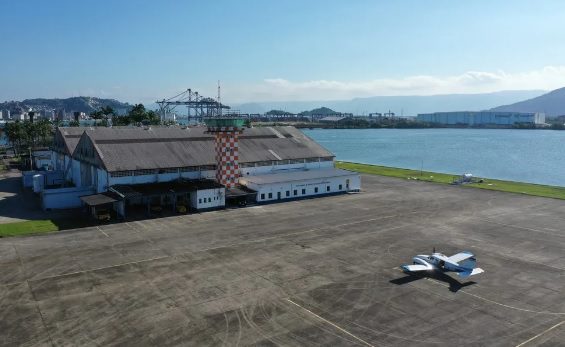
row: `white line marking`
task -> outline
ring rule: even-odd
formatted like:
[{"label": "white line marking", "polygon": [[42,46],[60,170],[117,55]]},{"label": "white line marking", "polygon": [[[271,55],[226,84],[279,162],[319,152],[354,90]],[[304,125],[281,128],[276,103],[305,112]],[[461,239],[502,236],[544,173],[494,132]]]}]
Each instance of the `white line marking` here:
[{"label": "white line marking", "polygon": [[130,262],[113,265],[110,266],[97,268],[78,271],[67,273],[62,274],[53,276],[49,276],[36,279],[30,279],[26,281],[37,281],[47,279],[51,279],[84,273],[86,273],[101,270],[124,266],[127,265],[132,265],[145,262],[162,259],[171,257],[169,256],[159,256],[161,257],[157,257]]},{"label": "white line marking", "polygon": [[565,320],[551,327],[540,333],[525,341],[516,346],[516,347],[520,347],[530,342],[548,332],[560,326],[565,323]]},{"label": "white line marking", "polygon": [[[525,312],[533,313],[537,314],[558,315],[565,315],[565,312],[558,312],[542,311],[538,311],[521,308],[512,306],[497,302],[475,294],[462,290],[458,290],[458,291],[481,300],[494,304],[508,308]],[[432,282],[445,287],[449,287],[449,285],[445,284],[442,283],[436,280],[429,278],[426,277],[425,279]]]},{"label": "white line marking", "polygon": [[360,338],[346,330],[342,328],[328,320],[324,318],[305,308],[291,300],[287,299],[285,300],[289,302],[305,311],[309,313],[320,320],[332,326],[342,332],[352,337],[363,344],[364,345],[371,347],[375,347],[375,346]]},{"label": "white line marking", "polygon": [[106,233],[98,226],[96,226],[97,229],[107,237],[109,238],[110,236]]}]

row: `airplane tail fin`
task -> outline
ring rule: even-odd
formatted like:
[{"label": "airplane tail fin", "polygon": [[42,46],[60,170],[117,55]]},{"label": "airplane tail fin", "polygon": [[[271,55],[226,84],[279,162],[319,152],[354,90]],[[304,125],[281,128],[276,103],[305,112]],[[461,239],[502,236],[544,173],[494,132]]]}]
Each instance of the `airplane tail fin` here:
[{"label": "airplane tail fin", "polygon": [[460,272],[457,274],[461,277],[465,278],[485,272],[484,271],[484,270],[480,268],[476,268],[468,271]]}]

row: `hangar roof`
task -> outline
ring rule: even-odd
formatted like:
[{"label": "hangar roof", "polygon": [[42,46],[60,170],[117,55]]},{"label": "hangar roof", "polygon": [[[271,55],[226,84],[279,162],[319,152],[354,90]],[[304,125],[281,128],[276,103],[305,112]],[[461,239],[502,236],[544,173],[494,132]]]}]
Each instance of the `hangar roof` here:
[{"label": "hangar roof", "polygon": [[[100,166],[111,172],[115,171],[172,168],[194,166],[215,165],[214,135],[206,133],[207,127],[191,127],[187,128],[171,127],[128,127],[126,128],[104,128],[86,129],[82,140],[87,145],[91,144],[95,148]],[[243,163],[319,157],[333,157],[334,155],[294,127],[262,127],[262,128],[246,128],[240,136],[239,147],[239,162]]]},{"label": "hangar roof", "polygon": [[240,177],[240,183],[242,180],[259,185],[281,183],[285,183],[295,181],[303,181],[308,180],[330,178],[358,175],[358,173],[341,169],[330,168],[328,169],[302,170],[270,174],[259,175]]},{"label": "hangar roof", "polygon": [[56,131],[53,149],[58,152],[70,155],[73,153],[79,141],[81,136],[85,130],[84,128],[72,127],[59,127]]}]

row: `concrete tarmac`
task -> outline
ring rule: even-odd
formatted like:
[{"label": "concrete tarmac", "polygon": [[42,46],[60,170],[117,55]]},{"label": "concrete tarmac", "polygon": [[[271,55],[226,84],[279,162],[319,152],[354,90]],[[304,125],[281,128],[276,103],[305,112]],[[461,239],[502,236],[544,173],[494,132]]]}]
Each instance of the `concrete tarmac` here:
[{"label": "concrete tarmac", "polygon": [[[565,346],[565,201],[381,177],[363,176],[363,191],[358,193],[80,229],[42,236],[0,239],[0,345],[5,346],[248,346]],[[417,254],[429,254],[433,248],[448,255],[464,250],[473,251],[485,273],[460,282],[458,276],[407,276],[397,268]]]}]

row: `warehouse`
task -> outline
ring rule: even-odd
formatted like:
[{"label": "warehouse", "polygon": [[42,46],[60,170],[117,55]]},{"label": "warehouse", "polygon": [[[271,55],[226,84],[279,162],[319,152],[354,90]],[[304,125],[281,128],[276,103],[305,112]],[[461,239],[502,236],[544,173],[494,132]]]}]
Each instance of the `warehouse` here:
[{"label": "warehouse", "polygon": [[464,111],[457,112],[440,112],[424,114],[418,114],[417,119],[423,122],[455,126],[482,126],[505,127],[510,127],[516,125],[525,125],[540,126],[545,124],[545,113],[529,113],[507,112],[485,111],[474,112]]},{"label": "warehouse", "polygon": [[[124,217],[126,208],[137,205],[150,212],[155,205],[174,211],[177,204],[187,205],[191,209],[198,210],[223,207],[227,200],[259,202],[274,200],[281,194],[281,198],[297,198],[313,195],[331,194],[360,189],[359,174],[334,168],[334,155],[294,127],[241,128],[238,139],[236,161],[232,163],[238,182],[233,186],[218,179],[218,160],[215,135],[206,127],[116,127],[110,128],[101,127],[97,128],[57,128],[53,151],[54,167],[65,172],[68,181],[80,191],[89,186],[95,194],[114,193],[124,202],[114,202],[114,209]],[[170,193],[179,189],[180,185],[192,186],[191,190],[182,189],[182,194]],[[102,197],[85,200],[91,203],[106,200]],[[289,187],[291,192],[297,191],[297,195],[286,196]],[[325,186],[330,182],[330,190]],[[277,183],[280,189],[275,191]]]}]

